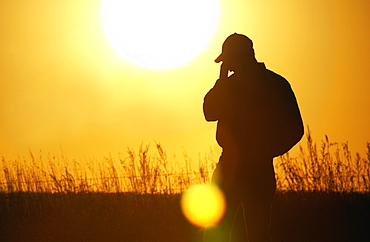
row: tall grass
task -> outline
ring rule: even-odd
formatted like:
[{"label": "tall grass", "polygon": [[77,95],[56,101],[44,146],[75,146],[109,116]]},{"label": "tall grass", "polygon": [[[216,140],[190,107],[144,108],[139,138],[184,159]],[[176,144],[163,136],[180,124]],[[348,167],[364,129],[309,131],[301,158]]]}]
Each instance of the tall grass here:
[{"label": "tall grass", "polygon": [[313,141],[309,127],[306,136],[306,148],[300,147],[300,151],[298,157],[292,157],[287,153],[277,158],[275,165],[277,176],[278,187],[280,190],[301,191],[343,192],[370,192],[370,142],[367,143],[367,158],[362,158],[358,152],[354,157],[349,149],[348,142],[343,143],[331,142],[327,135],[319,146]]},{"label": "tall grass", "polygon": [[102,160],[98,160],[94,158],[88,158],[78,161],[69,159],[64,153],[59,155],[43,154],[41,151],[36,155],[30,150],[26,156],[13,160],[6,159],[3,155],[2,160],[0,176],[0,192],[10,193],[15,192],[28,192],[37,193],[41,192],[60,193],[76,193],[99,192],[109,193],[126,192],[132,192],[140,194],[175,194],[180,193],[190,185],[210,182],[209,181],[216,164],[212,152],[207,153],[202,157],[198,157],[197,161],[184,154],[182,160],[173,154],[170,158],[160,143],[156,143],[154,151],[150,150],[150,145],[141,145],[137,152],[133,149],[129,148],[126,154],[120,154],[116,157],[108,156]]},{"label": "tall grass", "polygon": [[[169,156],[160,144],[156,142],[154,151],[149,145],[141,145],[137,151],[129,148],[125,154],[120,154],[116,157],[109,156],[101,160],[90,158],[78,161],[69,159],[65,154],[55,155],[29,152],[26,156],[13,160],[2,157],[0,177],[0,192],[11,193],[15,192],[50,193],[77,193],[100,192],[108,193],[129,192],[140,194],[175,194],[180,193],[191,185],[209,182],[217,161],[212,152],[206,154],[196,160],[191,158],[185,154],[180,158],[175,155]],[[348,143],[331,142],[326,135],[319,146],[314,142],[309,129],[305,137],[306,147],[300,146],[300,151],[298,155],[293,157],[288,153],[275,159],[274,163],[276,172],[278,191],[313,191],[336,192],[370,192],[370,143],[367,143],[367,157],[363,158],[357,153],[353,156],[348,147]]]}]

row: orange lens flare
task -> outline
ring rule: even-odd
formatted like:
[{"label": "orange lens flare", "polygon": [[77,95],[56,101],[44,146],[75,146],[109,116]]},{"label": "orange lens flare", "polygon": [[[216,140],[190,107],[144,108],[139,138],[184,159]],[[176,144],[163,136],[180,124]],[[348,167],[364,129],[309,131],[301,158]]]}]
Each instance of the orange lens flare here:
[{"label": "orange lens flare", "polygon": [[216,225],[222,218],[225,212],[226,203],[225,198],[221,190],[217,186],[213,185],[197,185],[188,189],[182,194],[181,203],[181,208],[184,215],[189,222],[194,225],[198,227],[210,227]]}]

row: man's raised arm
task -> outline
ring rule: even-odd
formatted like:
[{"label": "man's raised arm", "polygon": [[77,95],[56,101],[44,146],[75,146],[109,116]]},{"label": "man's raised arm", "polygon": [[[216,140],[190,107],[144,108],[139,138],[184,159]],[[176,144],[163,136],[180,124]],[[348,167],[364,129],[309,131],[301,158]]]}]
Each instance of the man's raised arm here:
[{"label": "man's raised arm", "polygon": [[203,108],[204,115],[206,120],[209,121],[217,121],[219,118],[224,106],[225,106],[224,97],[224,85],[226,80],[222,79],[218,79],[215,85],[206,95],[204,99]]}]

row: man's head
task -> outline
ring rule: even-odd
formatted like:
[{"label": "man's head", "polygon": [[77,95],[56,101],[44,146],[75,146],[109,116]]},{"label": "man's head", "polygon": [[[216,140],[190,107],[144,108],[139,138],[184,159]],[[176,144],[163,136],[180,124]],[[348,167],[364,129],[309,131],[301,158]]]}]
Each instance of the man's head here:
[{"label": "man's head", "polygon": [[222,49],[222,53],[216,58],[215,62],[218,63],[222,61],[223,63],[234,67],[237,63],[243,64],[250,63],[256,63],[253,46],[253,42],[246,36],[241,34],[234,33],[226,38],[223,44]]}]

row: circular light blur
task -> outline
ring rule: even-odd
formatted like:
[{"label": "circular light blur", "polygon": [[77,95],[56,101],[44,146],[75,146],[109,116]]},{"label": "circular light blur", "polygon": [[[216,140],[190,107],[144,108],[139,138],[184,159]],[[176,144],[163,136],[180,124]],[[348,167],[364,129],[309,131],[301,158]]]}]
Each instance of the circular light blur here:
[{"label": "circular light blur", "polygon": [[201,227],[210,227],[216,225],[222,218],[225,212],[226,203],[225,198],[221,190],[217,186],[213,185],[197,185],[192,187],[187,190],[182,194],[181,203],[181,208],[184,215],[189,222],[196,226]]}]

